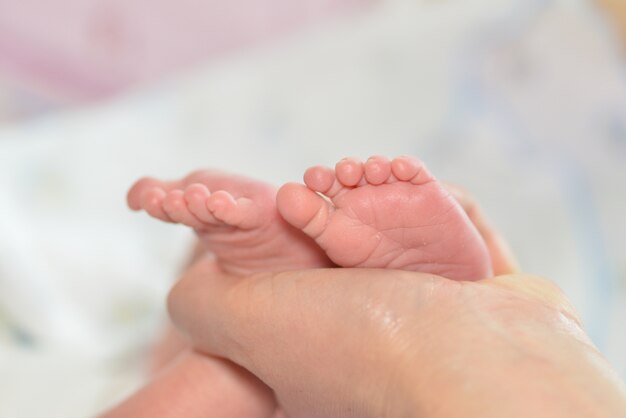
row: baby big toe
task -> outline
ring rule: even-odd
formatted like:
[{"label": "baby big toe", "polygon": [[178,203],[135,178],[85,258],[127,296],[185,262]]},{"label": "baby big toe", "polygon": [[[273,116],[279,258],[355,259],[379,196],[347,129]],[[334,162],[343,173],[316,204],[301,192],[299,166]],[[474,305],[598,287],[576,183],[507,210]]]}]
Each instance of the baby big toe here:
[{"label": "baby big toe", "polygon": [[282,217],[289,223],[313,238],[319,237],[324,230],[326,226],[328,218],[332,209],[331,203],[315,192],[303,185],[294,183],[288,183],[280,188],[277,195],[277,207]]}]

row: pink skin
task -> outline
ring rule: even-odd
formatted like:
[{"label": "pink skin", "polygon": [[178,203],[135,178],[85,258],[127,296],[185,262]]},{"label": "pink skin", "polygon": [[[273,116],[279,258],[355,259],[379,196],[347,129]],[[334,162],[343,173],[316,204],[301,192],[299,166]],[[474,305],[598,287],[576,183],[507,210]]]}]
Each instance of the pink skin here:
[{"label": "pink skin", "polygon": [[155,218],[168,222],[180,223],[195,229],[208,250],[216,255],[219,266],[228,273],[243,275],[261,272],[332,266],[326,255],[336,264],[345,267],[390,268],[431,273],[458,280],[475,280],[492,276],[491,261],[485,242],[463,209],[444,186],[433,177],[419,160],[409,157],[399,157],[392,161],[375,155],[364,163],[350,158],[339,161],[334,170],[324,167],[312,167],[304,175],[305,185],[292,183],[283,186],[277,194],[271,186],[251,179],[213,171],[197,171],[179,181],[165,182],[149,178],[140,179],[129,191],[128,204],[134,210],[142,209]]},{"label": "pink skin", "polygon": [[304,175],[305,185],[290,183],[280,189],[277,196],[277,208],[285,220],[315,240],[333,262],[344,267],[390,268],[436,274],[455,280],[477,280],[492,276],[490,256],[485,242],[463,209],[446,188],[433,177],[419,160],[409,157],[400,157],[390,161],[384,157],[374,156],[363,163],[354,159],[344,159],[337,164],[334,170],[324,167],[312,167]]},{"label": "pink skin", "polygon": [[139,180],[128,192],[128,206],[134,210],[145,210],[150,216],[166,222],[183,224],[194,229],[207,249],[216,256],[216,260],[221,269],[235,275],[246,275],[267,271],[281,271],[308,268],[328,267],[333,265],[314,241],[283,220],[277,211],[275,203],[276,190],[269,185],[246,178],[214,171],[197,171],[179,181],[167,182],[146,178]]},{"label": "pink skin", "polygon": [[[149,178],[140,179],[128,192],[128,204],[132,210],[144,210],[151,216],[166,222],[178,223],[194,228],[205,248],[216,256],[215,267],[235,275],[243,276],[259,272],[291,270],[332,266],[332,262],[345,267],[394,268],[439,274],[456,280],[472,280],[491,277],[491,262],[487,246],[461,206],[440,183],[433,178],[419,161],[408,157],[400,157],[390,161],[382,157],[372,157],[364,164],[354,159],[343,159],[334,168],[314,167],[305,172],[305,184],[286,184],[277,193],[271,186],[249,179],[213,171],[197,171],[179,181],[165,182]],[[259,417],[268,417],[276,406],[258,402],[259,394],[265,389],[254,387],[220,388],[238,405],[257,411]],[[204,362],[214,370],[222,370],[230,376],[232,365],[218,358],[208,357]],[[201,411],[219,411],[219,402],[201,395],[197,401]],[[172,376],[188,373],[184,364],[173,368]],[[202,365],[199,355],[190,351],[188,358]],[[146,407],[131,400],[125,407]],[[161,395],[148,393],[149,404]],[[218,377],[214,377],[209,387],[219,387]],[[118,415],[114,410],[110,416],[126,416],[123,407]],[[221,416],[240,416],[222,411]],[[276,417],[283,416],[278,409]]]}]

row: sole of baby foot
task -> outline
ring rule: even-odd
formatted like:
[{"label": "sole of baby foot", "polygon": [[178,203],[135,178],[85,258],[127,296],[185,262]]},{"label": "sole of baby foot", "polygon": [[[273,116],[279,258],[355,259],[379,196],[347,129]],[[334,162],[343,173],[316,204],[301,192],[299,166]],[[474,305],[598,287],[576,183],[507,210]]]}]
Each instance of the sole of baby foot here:
[{"label": "sole of baby foot", "polygon": [[364,162],[350,158],[340,161],[333,169],[321,166],[313,167],[305,172],[303,184],[289,183],[280,188],[277,197],[277,208],[285,220],[315,240],[334,263],[345,267],[390,268],[431,273],[457,280],[476,280],[491,277],[491,263],[487,248],[479,233],[462,208],[441,183],[434,178],[421,161],[411,157],[399,157],[393,160],[375,156]]}]

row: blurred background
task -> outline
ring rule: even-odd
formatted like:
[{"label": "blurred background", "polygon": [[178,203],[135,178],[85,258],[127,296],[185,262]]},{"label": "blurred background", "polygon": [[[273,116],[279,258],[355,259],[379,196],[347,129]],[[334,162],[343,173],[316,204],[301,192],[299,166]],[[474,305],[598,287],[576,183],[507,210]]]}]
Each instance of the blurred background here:
[{"label": "blurred background", "polygon": [[440,178],[461,184],[473,193],[511,244],[525,270],[551,278],[563,288],[577,306],[595,343],[626,378],[626,185],[626,1],[617,0],[123,0],[0,0],[0,418],[89,417],[138,387],[146,375],[148,353],[165,321],[164,296],[179,272],[194,237],[184,228],[162,224],[125,209],[125,190],[140,175],[178,177],[197,167],[221,168],[274,182],[298,181],[308,165],[332,163],[345,156],[413,154],[422,157]]}]

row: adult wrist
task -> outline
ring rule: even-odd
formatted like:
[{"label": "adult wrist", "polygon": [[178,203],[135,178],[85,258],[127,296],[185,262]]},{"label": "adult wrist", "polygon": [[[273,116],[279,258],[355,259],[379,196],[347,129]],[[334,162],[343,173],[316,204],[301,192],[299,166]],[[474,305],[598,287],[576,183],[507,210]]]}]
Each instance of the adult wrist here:
[{"label": "adult wrist", "polygon": [[438,322],[436,314],[431,317],[433,324],[420,335],[416,334],[412,358],[406,357],[405,406],[404,416],[445,417],[526,417],[530,416],[571,417],[603,417],[626,416],[626,390],[623,383],[587,338],[577,322],[552,306],[523,298],[499,299],[500,306],[485,308],[483,302],[463,298],[466,303],[455,307],[456,311],[442,310]]}]

